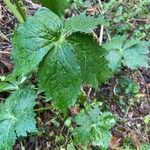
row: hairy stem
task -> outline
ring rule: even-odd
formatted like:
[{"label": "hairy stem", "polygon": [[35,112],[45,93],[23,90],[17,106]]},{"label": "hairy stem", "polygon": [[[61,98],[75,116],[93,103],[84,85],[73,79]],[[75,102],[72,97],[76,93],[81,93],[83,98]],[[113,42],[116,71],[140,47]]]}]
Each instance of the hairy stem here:
[{"label": "hairy stem", "polygon": [[3,0],[4,2],[7,6],[11,12],[12,14],[13,12],[13,14],[21,24],[22,23],[24,22],[24,18],[23,20],[22,16],[17,9],[16,6],[11,3],[10,0]]}]

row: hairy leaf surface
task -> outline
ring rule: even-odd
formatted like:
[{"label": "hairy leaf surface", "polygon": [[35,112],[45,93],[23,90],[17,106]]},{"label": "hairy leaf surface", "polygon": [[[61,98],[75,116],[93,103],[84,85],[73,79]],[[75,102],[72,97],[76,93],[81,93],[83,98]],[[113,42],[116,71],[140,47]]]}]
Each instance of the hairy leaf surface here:
[{"label": "hairy leaf surface", "polygon": [[30,72],[37,67],[43,58],[47,53],[49,51],[50,51],[53,46],[59,35],[60,29],[62,25],[62,23],[58,16],[56,15],[52,12],[47,10],[48,9],[44,9],[37,12],[36,13],[34,17],[29,17],[27,21],[23,24],[18,27],[14,35],[13,42],[13,53],[14,61],[15,67],[14,65],[14,70],[17,75],[25,75]]},{"label": "hairy leaf surface", "polygon": [[35,127],[36,122],[34,116],[35,118],[35,115],[33,111],[33,108],[35,104],[34,100],[36,97],[36,95],[34,91],[30,88],[25,88],[23,89],[19,89],[9,96],[3,104],[1,102],[0,107],[0,149],[12,149],[12,147],[15,142],[17,136],[27,136],[27,132],[31,133],[36,131],[36,125]]},{"label": "hairy leaf surface", "polygon": [[[34,17],[30,17],[27,22],[22,25],[18,28],[14,38],[14,53],[15,71],[19,74],[24,75],[38,67],[38,76],[39,86],[41,90],[45,91],[47,99],[53,99],[55,104],[61,111],[66,112],[67,108],[71,106],[75,103],[83,84],[89,84],[95,87],[98,87],[98,83],[104,82],[106,78],[108,78],[110,74],[105,57],[105,49],[100,46],[92,37],[87,34],[80,33],[64,34],[64,29],[65,23],[59,19],[60,18],[47,9],[43,9],[45,10],[38,11]],[[94,29],[98,23],[90,25],[90,28]],[[86,16],[84,19],[86,25]],[[91,32],[89,29],[85,32]],[[77,20],[73,17],[73,19]],[[87,16],[87,20],[89,19]]]},{"label": "hairy leaf surface", "polygon": [[109,62],[109,64],[110,68],[114,71],[121,67],[121,63],[122,64],[125,66],[126,66],[131,69],[136,69],[140,67],[144,67],[148,68],[149,67],[148,63],[149,59],[147,55],[149,52],[147,42],[142,41],[135,39],[137,40],[127,40],[127,37],[125,36],[116,36],[109,42],[104,45],[104,47],[108,50],[108,54],[106,57],[106,58]]},{"label": "hairy leaf surface", "polygon": [[104,57],[106,52],[106,50],[100,46],[99,45],[96,40],[92,38],[93,37],[85,34],[75,33],[77,34],[73,34],[73,36],[69,37],[68,40],[73,46],[76,52],[81,68],[82,77],[84,84],[87,84],[92,86],[96,88],[98,85],[98,83],[100,83],[104,81],[106,81],[106,79],[110,77],[111,74],[109,69],[107,65],[107,62]]},{"label": "hairy leaf surface", "polygon": [[86,16],[82,14],[81,15],[77,15],[66,20],[65,24],[64,25],[64,33],[66,34],[70,34],[76,32],[91,33],[93,29],[95,29],[100,23],[101,25],[103,21],[100,19],[88,16]]},{"label": "hairy leaf surface", "polygon": [[63,43],[56,45],[51,52],[50,51],[40,65],[39,68],[38,76],[41,88],[46,91],[46,94],[48,98],[52,97],[55,101],[54,102],[58,108],[59,108],[63,111],[66,111],[67,108],[75,103],[81,87],[81,80],[80,67],[73,48],[69,43],[65,42],[64,41]]}]

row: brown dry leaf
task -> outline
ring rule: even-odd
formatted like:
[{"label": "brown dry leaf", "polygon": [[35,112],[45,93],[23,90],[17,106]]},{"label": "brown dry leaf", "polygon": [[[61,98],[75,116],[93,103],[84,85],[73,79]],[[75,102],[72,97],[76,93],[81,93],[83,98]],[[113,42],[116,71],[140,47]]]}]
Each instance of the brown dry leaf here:
[{"label": "brown dry leaf", "polygon": [[113,150],[120,150],[120,144],[121,138],[113,137],[112,136],[109,147]]},{"label": "brown dry leaf", "polygon": [[134,131],[130,131],[132,132],[128,133],[128,137],[132,140],[133,145],[135,146],[137,150],[140,150],[141,143],[140,143],[137,135]]}]

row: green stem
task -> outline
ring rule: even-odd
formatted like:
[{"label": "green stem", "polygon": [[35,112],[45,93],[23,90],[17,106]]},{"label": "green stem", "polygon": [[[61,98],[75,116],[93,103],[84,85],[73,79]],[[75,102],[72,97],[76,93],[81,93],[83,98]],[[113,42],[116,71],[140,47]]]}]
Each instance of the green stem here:
[{"label": "green stem", "polygon": [[34,109],[34,112],[45,111],[46,110],[50,110],[51,109],[50,105],[49,107],[44,107],[36,109]]},{"label": "green stem", "polygon": [[11,3],[10,0],[3,0],[4,2],[7,6],[11,12],[12,14],[13,12],[13,14],[21,24],[22,22],[23,24],[24,20],[19,12],[16,7],[16,6]]},{"label": "green stem", "polygon": [[14,0],[15,6],[16,4],[17,9],[25,22],[26,20],[26,16],[18,0]]}]

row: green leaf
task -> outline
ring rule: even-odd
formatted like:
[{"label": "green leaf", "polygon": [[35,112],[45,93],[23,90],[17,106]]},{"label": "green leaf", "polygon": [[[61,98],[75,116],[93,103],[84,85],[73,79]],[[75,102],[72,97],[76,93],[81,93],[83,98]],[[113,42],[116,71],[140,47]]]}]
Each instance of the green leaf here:
[{"label": "green leaf", "polygon": [[149,125],[150,125],[150,114],[149,114],[145,116],[144,117],[144,122]]},{"label": "green leaf", "polygon": [[62,23],[58,16],[46,9],[42,9],[44,10],[37,11],[34,17],[29,17],[26,22],[19,26],[15,32],[13,40],[13,50],[14,64],[15,64],[14,69],[15,74],[19,76],[22,75],[22,76],[27,74],[36,68],[42,60],[45,55],[46,55],[48,51],[50,51],[58,37]]},{"label": "green leaf", "polygon": [[69,5],[69,0],[38,0],[41,2],[42,6],[46,7],[53,11],[55,13],[60,16],[64,15],[65,10]]},{"label": "green leaf", "polygon": [[47,99],[52,99],[56,107],[60,109],[61,111],[66,112],[68,107],[70,107],[75,104],[77,98],[81,91],[80,91],[84,84],[88,84],[98,88],[98,84],[104,82],[110,75],[110,71],[105,58],[106,50],[99,45],[96,40],[93,39],[93,37],[87,34],[79,33],[75,33],[67,35],[63,34],[64,28],[63,30],[64,23],[54,14],[49,10],[45,9],[37,12],[34,17],[30,17],[27,22],[22,25],[18,28],[14,38],[14,53],[15,71],[17,74],[24,75],[34,70],[38,67],[38,76],[39,86],[41,90],[45,91]]},{"label": "green leaf", "polygon": [[118,82],[118,91],[117,89],[118,92],[126,94],[128,97],[132,97],[130,96],[134,97],[137,93],[138,95],[139,91],[140,87],[139,87],[138,83],[135,82],[126,76],[124,78],[124,76],[120,78]]},{"label": "green leaf", "polygon": [[147,144],[143,144],[140,149],[141,150],[149,150],[150,148],[150,144],[148,142]]},{"label": "green leaf", "polygon": [[113,50],[113,51],[116,50],[121,50],[123,46],[125,41],[127,38],[126,36],[116,36],[112,38],[111,41],[110,41],[105,44],[104,45],[105,48],[110,51]]},{"label": "green leaf", "polygon": [[55,101],[54,102],[59,109],[64,112],[65,112],[68,107],[74,105],[79,94],[81,86],[81,80],[80,67],[78,63],[78,61],[75,54],[75,50],[73,48],[69,43],[65,42],[62,43],[57,45],[48,54],[42,62],[39,67],[40,68],[38,74],[39,85],[41,89],[45,90],[47,97],[50,98],[52,97]]},{"label": "green leaf", "polygon": [[70,18],[66,20],[65,24],[64,25],[64,33],[66,34],[70,34],[76,32],[91,33],[93,30],[94,29],[99,25],[103,23],[103,22],[100,18],[96,18],[88,16],[83,15],[85,14],[79,14],[81,15],[77,15]]},{"label": "green leaf", "polygon": [[124,58],[123,63],[126,67],[127,66],[132,69],[136,69],[140,67],[144,67],[147,68],[150,66],[148,65],[149,57],[147,55],[149,52],[149,50],[145,47],[144,43],[146,42],[140,42],[134,46],[131,47],[126,49],[124,52],[123,56]]},{"label": "green leaf", "polygon": [[117,36],[113,38],[112,39],[112,40],[105,44],[104,47],[108,50],[108,54],[106,57],[106,58],[109,62],[109,67],[114,71],[115,71],[121,67],[121,63],[122,64],[125,66],[126,66],[131,69],[138,69],[139,67],[143,67],[147,68],[149,67],[148,63],[149,59],[147,55],[149,52],[147,42],[138,40],[139,39],[133,40],[128,40],[126,36]]},{"label": "green leaf", "polygon": [[86,113],[82,113],[77,116],[76,115],[75,121],[78,126],[79,127],[74,128],[73,132],[74,140],[77,144],[91,144],[95,146],[98,146],[102,148],[108,148],[108,145],[111,139],[111,132],[109,131],[115,124],[116,123],[115,118],[111,113],[107,112],[101,113],[98,107],[95,107],[91,109]]},{"label": "green leaf", "polygon": [[108,55],[107,54],[106,58],[109,62],[109,66],[112,70],[116,70],[121,67],[121,65],[122,57],[118,51],[110,51]]},{"label": "green leaf", "polygon": [[100,46],[96,40],[92,38],[92,36],[85,34],[75,33],[77,34],[74,34],[70,37],[68,39],[69,41],[73,46],[76,52],[79,62],[81,69],[82,77],[84,84],[87,84],[92,86],[96,88],[98,87],[98,84],[103,82],[107,80],[106,79],[110,77],[111,75],[109,68],[108,68],[106,59],[104,57],[106,53],[106,50]]},{"label": "green leaf", "polygon": [[36,132],[36,125],[35,127],[36,122],[34,116],[35,118],[35,115],[33,111],[33,108],[35,104],[34,100],[36,97],[36,95],[34,91],[30,88],[27,88],[27,87],[23,89],[20,89],[16,91],[8,97],[4,103],[0,105],[0,149],[12,150],[11,149],[15,142],[17,136],[27,136],[27,133]]}]

